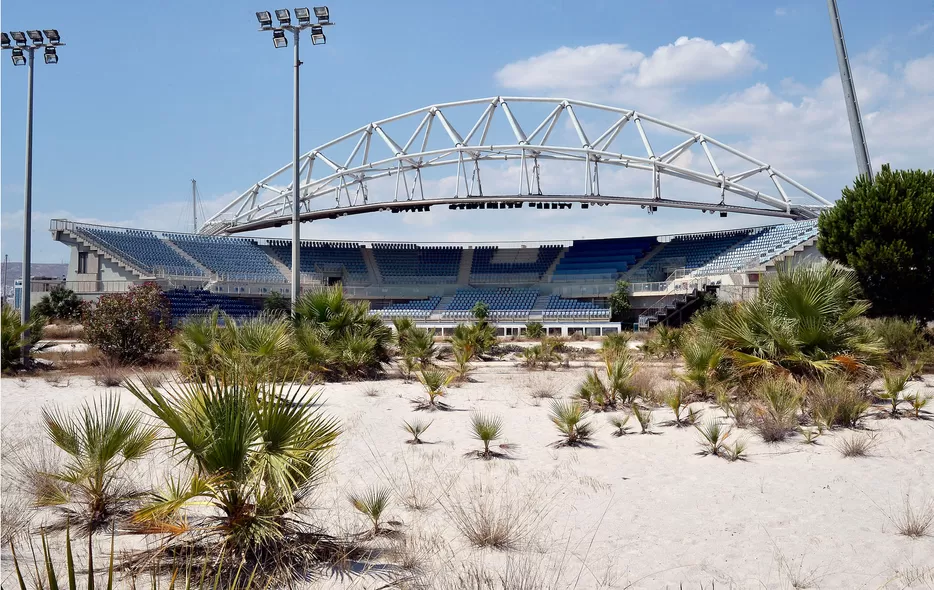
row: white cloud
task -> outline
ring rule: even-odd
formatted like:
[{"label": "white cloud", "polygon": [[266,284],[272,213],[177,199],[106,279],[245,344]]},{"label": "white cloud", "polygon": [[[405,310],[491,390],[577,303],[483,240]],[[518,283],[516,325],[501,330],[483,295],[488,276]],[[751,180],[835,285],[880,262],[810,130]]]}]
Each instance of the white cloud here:
[{"label": "white cloud", "polygon": [[564,47],[533,57],[506,65],[495,74],[499,84],[505,87],[519,89],[562,88],[572,86],[582,86],[597,87],[617,83],[624,74],[635,69],[645,58],[641,52],[631,50],[624,44],[600,44],[573,48]]},{"label": "white cloud", "polygon": [[679,37],[675,43],[657,48],[650,57],[640,62],[638,75],[634,81],[637,86],[648,87],[679,85],[734,77],[765,66],[753,56],[755,46],[743,40],[719,44],[700,38]]},{"label": "white cloud", "polygon": [[775,16],[782,17],[786,16],[788,13],[786,8],[782,7],[777,7],[774,11]]},{"label": "white cloud", "polygon": [[934,26],[934,21],[925,21],[927,22],[920,23],[916,25],[910,30],[909,35],[912,36],[916,36],[924,33],[930,29]]},{"label": "white cloud", "polygon": [[681,37],[671,44],[656,48],[649,57],[622,44],[601,44],[572,48],[564,47],[506,65],[495,74],[496,80],[503,87],[525,90],[558,89],[600,96],[626,96],[629,103],[638,102],[654,103],[666,99],[666,89],[702,82],[730,78],[765,67],[754,55],[754,46],[743,40],[718,44],[702,38]]},{"label": "white cloud", "polygon": [[907,83],[915,90],[926,93],[934,93],[934,54],[910,61],[905,65],[905,78]]}]

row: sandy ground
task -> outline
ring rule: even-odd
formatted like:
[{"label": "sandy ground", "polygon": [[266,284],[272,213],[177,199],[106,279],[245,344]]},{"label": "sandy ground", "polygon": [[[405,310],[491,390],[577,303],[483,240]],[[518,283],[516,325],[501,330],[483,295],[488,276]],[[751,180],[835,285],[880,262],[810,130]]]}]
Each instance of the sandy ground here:
[{"label": "sandy ground", "polygon": [[[412,401],[424,397],[420,384],[396,380],[323,386],[323,409],[341,419],[345,428],[327,485],[318,494],[316,518],[341,531],[364,531],[366,522],[351,510],[345,494],[374,485],[392,486],[397,495],[387,515],[427,559],[426,569],[441,577],[454,575],[467,563],[497,571],[526,567],[561,588],[712,588],[934,588],[934,536],[912,539],[898,534],[892,521],[903,513],[906,496],[916,505],[934,501],[934,421],[869,417],[864,427],[879,433],[879,442],[869,458],[843,458],[836,447],[840,439],[854,434],[843,430],[821,437],[818,445],[805,445],[797,435],[783,443],[765,444],[752,430],[733,433],[749,442],[746,461],[733,462],[700,455],[696,430],[665,425],[672,412],[656,409],[652,434],[613,437],[605,415],[591,416],[597,431],[593,448],[552,448],[558,434],[548,419],[548,400],[535,400],[529,392],[544,383],[557,384],[565,396],[572,394],[585,369],[533,373],[509,363],[488,363],[474,374],[475,382],[451,389],[446,399],[453,411],[415,412]],[[108,390],[83,377],[73,377],[56,385],[39,378],[1,380],[3,448],[43,437],[38,422],[40,408],[51,402],[73,407]],[[489,503],[529,531],[518,550],[474,550],[452,523],[452,508],[471,499]],[[482,461],[464,455],[481,447],[470,435],[470,413],[476,409],[503,417],[510,458]],[[418,417],[433,421],[421,446],[407,445],[401,421]],[[324,582],[317,587],[378,588],[383,582],[368,576]],[[415,496],[429,506],[422,510],[408,509],[399,498]],[[934,376],[910,386],[934,395]],[[144,468],[153,472],[170,463],[157,456]],[[8,553],[3,553],[3,584],[10,583]],[[721,415],[717,409],[703,405],[707,416]],[[128,406],[138,406],[127,392],[121,393]],[[4,480],[4,494],[16,493]]]}]

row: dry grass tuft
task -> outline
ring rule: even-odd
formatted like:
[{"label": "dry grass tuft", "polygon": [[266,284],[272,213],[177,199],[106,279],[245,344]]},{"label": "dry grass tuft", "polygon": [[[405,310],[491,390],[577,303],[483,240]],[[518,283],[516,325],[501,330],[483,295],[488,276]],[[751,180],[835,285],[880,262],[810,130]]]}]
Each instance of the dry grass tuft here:
[{"label": "dry grass tuft", "polygon": [[528,543],[550,510],[551,502],[543,490],[535,490],[523,495],[506,481],[495,487],[476,480],[471,485],[449,494],[440,504],[457,529],[473,546],[505,550],[519,549]]},{"label": "dry grass tuft", "polygon": [[875,431],[867,434],[854,434],[848,437],[842,437],[836,447],[843,457],[864,457],[869,456],[871,452],[878,442],[878,435]]},{"label": "dry grass tuft", "polygon": [[639,397],[648,402],[658,405],[664,404],[669,389],[664,386],[666,379],[666,370],[660,368],[648,367],[639,367],[629,380],[628,385]]},{"label": "dry grass tuft", "polygon": [[122,384],[126,376],[126,370],[118,362],[108,359],[102,359],[97,367],[94,376],[94,381],[95,385],[107,387],[116,387]]},{"label": "dry grass tuft", "polygon": [[560,396],[565,386],[565,382],[544,376],[537,375],[529,378],[527,382],[527,386],[529,390],[529,394],[534,400],[553,399]]},{"label": "dry grass tuft", "polygon": [[42,331],[42,338],[49,340],[58,340],[81,339],[84,335],[84,327],[78,324],[47,324]]},{"label": "dry grass tuft", "polygon": [[906,494],[902,511],[893,515],[887,515],[900,534],[912,538],[919,538],[928,535],[934,525],[934,500],[912,502],[911,498]]},{"label": "dry grass tuft", "polygon": [[364,387],[362,391],[365,397],[379,397],[381,394],[381,390],[377,386],[373,385],[369,385]]}]

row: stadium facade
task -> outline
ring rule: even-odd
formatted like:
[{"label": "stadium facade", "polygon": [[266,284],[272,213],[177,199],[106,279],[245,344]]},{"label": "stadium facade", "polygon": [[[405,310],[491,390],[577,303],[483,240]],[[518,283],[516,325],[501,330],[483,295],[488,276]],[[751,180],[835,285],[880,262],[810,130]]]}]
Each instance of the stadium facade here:
[{"label": "stadium facade", "polygon": [[[471,308],[480,300],[487,303],[502,335],[519,335],[528,321],[543,322],[552,334],[570,335],[576,332],[599,335],[620,329],[619,323],[610,322],[607,300],[620,278],[632,284],[632,302],[643,328],[658,322],[680,321],[704,291],[717,291],[720,299],[744,299],[754,293],[763,274],[772,272],[779,263],[817,260],[815,219],[747,229],[661,236],[641,236],[539,243],[444,244],[328,242],[302,242],[300,263],[303,289],[340,284],[349,298],[369,301],[372,311],[386,318],[405,316],[444,333],[469,317]],[[239,319],[257,313],[270,293],[288,294],[291,259],[291,240],[174,233],[94,225],[54,219],[49,227],[54,239],[71,248],[65,285],[88,300],[105,293],[122,292],[134,285],[153,280],[163,287],[172,305],[173,317],[180,318],[218,308]]]}]

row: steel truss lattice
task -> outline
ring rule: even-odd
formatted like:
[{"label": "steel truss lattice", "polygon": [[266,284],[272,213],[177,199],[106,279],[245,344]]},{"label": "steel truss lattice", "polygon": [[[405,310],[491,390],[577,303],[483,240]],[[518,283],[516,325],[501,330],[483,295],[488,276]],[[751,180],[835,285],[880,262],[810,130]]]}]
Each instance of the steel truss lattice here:
[{"label": "steel truss lattice", "polygon": [[[499,96],[430,106],[368,124],[303,154],[300,160],[301,220],[306,221],[384,210],[424,210],[433,205],[476,203],[531,203],[535,202],[639,205],[651,211],[664,207],[750,214],[796,219],[814,218],[831,203],[770,165],[703,134],[633,110],[568,99]],[[200,233],[216,235],[274,227],[290,223],[292,206],[291,163],[253,185],[205,223]],[[646,173],[644,196],[614,195],[600,189],[600,170],[624,169]],[[562,166],[562,174],[580,174],[581,192],[549,191],[540,174],[547,166]],[[515,189],[483,192],[482,172],[490,166],[513,166]],[[711,192],[713,199],[663,198],[663,178],[684,180]],[[466,134],[451,122],[466,108],[483,111]],[[543,119],[519,120],[519,103],[535,103],[537,108],[551,109]],[[454,182],[444,193],[443,183],[426,183],[427,172],[446,167]],[[587,135],[583,121],[612,120],[594,140]],[[406,123],[413,129],[403,143],[385,128]],[[623,144],[626,134],[643,155],[629,155],[612,149]],[[508,129],[506,142],[494,142],[492,130],[501,125]],[[661,154],[652,145],[673,145]],[[443,147],[428,149],[429,143],[443,141]],[[684,158],[694,147],[699,157]],[[277,185],[277,179],[288,180],[288,184]],[[562,135],[566,140],[548,141]]]}]

